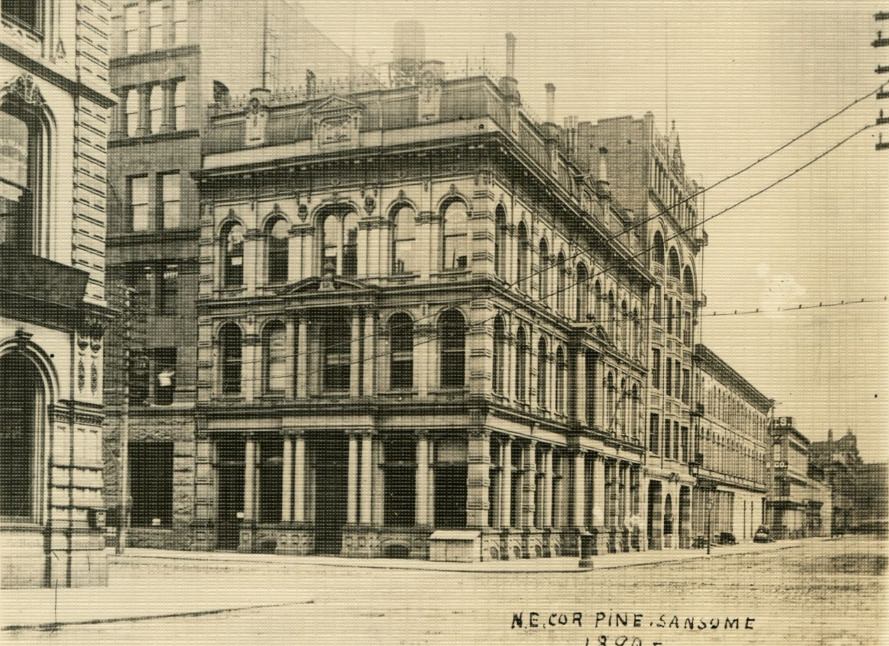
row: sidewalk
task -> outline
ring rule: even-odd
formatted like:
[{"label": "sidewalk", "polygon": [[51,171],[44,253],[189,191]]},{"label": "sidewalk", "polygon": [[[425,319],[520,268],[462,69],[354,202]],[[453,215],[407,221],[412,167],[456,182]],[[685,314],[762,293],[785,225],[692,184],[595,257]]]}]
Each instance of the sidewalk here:
[{"label": "sidewalk", "polygon": [[[316,576],[325,568],[410,570],[432,572],[495,574],[533,574],[558,573],[593,576],[599,570],[708,558],[704,549],[611,554],[593,557],[593,571],[579,569],[577,557],[566,557],[473,563],[452,563],[391,559],[360,559],[333,557],[174,551],[130,548],[121,557],[109,552],[109,586],[105,588],[3,590],[0,608],[0,630],[50,630],[62,625],[95,624],[167,617],[195,616],[254,610],[263,607],[313,603],[313,589],[296,586],[292,590],[270,589],[268,585],[269,570],[293,572],[293,582],[305,581],[305,575]],[[747,544],[713,548],[710,558],[782,550],[825,539],[804,539],[765,544]],[[186,576],[175,575],[184,570],[190,570]],[[230,580],[219,572],[230,572]]]}]

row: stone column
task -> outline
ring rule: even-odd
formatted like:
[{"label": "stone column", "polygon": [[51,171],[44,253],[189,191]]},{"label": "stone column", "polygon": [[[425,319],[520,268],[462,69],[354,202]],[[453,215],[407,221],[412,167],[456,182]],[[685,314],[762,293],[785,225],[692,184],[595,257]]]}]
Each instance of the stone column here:
[{"label": "stone column", "polygon": [[426,526],[429,524],[428,511],[428,477],[429,473],[428,454],[428,432],[420,430],[416,434],[416,460],[417,464],[416,471],[416,480],[415,491],[416,501],[415,512],[416,516],[415,520],[417,526]]},{"label": "stone column", "polygon": [[574,499],[573,500],[573,527],[580,529],[584,527],[585,494],[584,487],[584,482],[585,452],[581,450],[577,450],[574,455],[573,482]]},{"label": "stone column", "polygon": [[553,526],[553,447],[549,446],[545,451],[544,491],[543,492],[543,527],[548,528]]},{"label": "stone column", "polygon": [[375,394],[376,382],[376,314],[368,312],[365,316],[364,327],[364,360],[363,364],[364,374],[364,378],[363,388],[365,396],[371,396]]},{"label": "stone column", "polygon": [[248,436],[245,445],[244,497],[243,514],[243,519],[245,523],[249,523],[255,520],[255,515],[256,489],[255,484],[257,453],[257,442],[253,436]]},{"label": "stone column", "polygon": [[355,433],[350,432],[348,435],[348,457],[347,480],[347,518],[346,522],[349,524],[356,524],[358,519],[357,515],[358,511],[357,507],[358,503],[357,489],[358,485],[358,439]]},{"label": "stone column", "polygon": [[586,393],[586,351],[582,346],[577,352],[575,362],[575,381],[573,390],[575,394],[574,397],[575,406],[574,407],[575,419],[581,426],[587,426]]},{"label": "stone column", "polygon": [[373,481],[372,470],[372,442],[373,438],[371,432],[366,432],[361,435],[360,481],[360,522],[363,526],[371,524],[372,498],[372,485]]},{"label": "stone column", "polygon": [[484,528],[488,526],[490,454],[490,432],[483,429],[470,431],[468,439],[467,497],[466,522],[468,527]]},{"label": "stone column", "polygon": [[511,457],[512,453],[511,449],[512,439],[506,436],[501,446],[503,452],[501,462],[502,466],[501,489],[501,494],[500,498],[501,506],[500,516],[502,528],[508,528],[512,526],[511,510],[512,504],[512,462]]},{"label": "stone column", "polygon": [[303,432],[299,432],[295,435],[294,442],[294,488],[293,501],[294,513],[293,520],[298,523],[305,522],[306,516],[306,487],[307,473],[306,450],[305,437]]},{"label": "stone column", "polygon": [[522,448],[525,456],[523,467],[524,467],[523,494],[523,504],[524,518],[523,526],[530,528],[535,526],[536,480],[536,441],[532,440]]},{"label": "stone column", "polygon": [[350,355],[350,397],[355,398],[360,397],[360,391],[361,359],[360,353],[361,343],[361,318],[358,310],[353,310],[351,314],[351,332]]},{"label": "stone column", "polygon": [[304,399],[308,397],[308,374],[310,350],[309,347],[308,320],[303,316],[299,316],[298,321],[297,356],[296,357],[296,397]]},{"label": "stone column", "polygon": [[293,460],[293,444],[292,437],[289,432],[284,435],[283,446],[282,479],[282,509],[281,518],[282,522],[287,523],[292,522]]},{"label": "stone column", "polygon": [[594,458],[593,473],[593,495],[592,518],[592,523],[595,528],[602,528],[605,523],[604,511],[605,491],[605,484],[604,461],[602,454],[596,454]]}]

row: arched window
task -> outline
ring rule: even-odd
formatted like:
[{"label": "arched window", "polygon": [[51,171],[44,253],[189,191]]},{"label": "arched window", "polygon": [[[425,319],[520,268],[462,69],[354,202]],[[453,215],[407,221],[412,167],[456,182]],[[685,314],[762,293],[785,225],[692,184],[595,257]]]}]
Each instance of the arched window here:
[{"label": "arched window", "polygon": [[349,391],[350,386],[351,368],[350,343],[351,333],[349,320],[347,316],[341,316],[331,315],[324,320],[322,334],[323,362],[323,389],[328,392],[340,393]]},{"label": "arched window", "polygon": [[321,273],[329,271],[331,267],[336,275],[349,276],[353,277],[357,275],[358,261],[358,216],[353,211],[328,213],[321,218],[321,250],[322,254],[321,267]]},{"label": "arched window", "polygon": [[617,394],[618,400],[618,425],[621,435],[626,435],[628,430],[627,426],[628,422],[627,417],[627,399],[629,394],[626,387],[626,379],[621,379],[620,384],[620,388]]},{"label": "arched window", "polygon": [[519,288],[526,292],[530,291],[529,286],[526,282],[528,275],[530,245],[526,228],[524,222],[520,222],[517,228],[517,245],[518,249],[517,260],[517,270],[516,283]]},{"label": "arched window", "polygon": [[269,220],[266,226],[267,266],[267,279],[269,284],[275,284],[286,283],[288,278],[289,238],[289,226],[286,219],[280,216]]},{"label": "arched window", "polygon": [[502,205],[498,205],[495,214],[494,264],[495,272],[500,279],[506,279],[507,272],[506,267],[507,229],[506,211]]},{"label": "arched window", "polygon": [[602,286],[599,280],[596,280],[594,286],[594,296],[595,300],[594,307],[594,316],[597,322],[601,325],[605,325],[604,317],[604,313],[603,309],[604,307]]},{"label": "arched window", "polygon": [[407,205],[399,205],[394,208],[392,217],[393,225],[392,237],[393,241],[392,257],[393,261],[392,270],[394,274],[410,273],[416,270],[416,257],[414,252],[415,232],[415,212],[413,208]]},{"label": "arched window", "polygon": [[557,348],[555,361],[556,377],[556,409],[559,414],[565,414],[565,393],[566,371],[566,366],[564,353],[561,346]]},{"label": "arched window", "polygon": [[617,312],[614,292],[610,291],[608,295],[608,303],[607,328],[609,331],[609,335],[613,343],[617,343],[617,337],[616,333],[617,329]]},{"label": "arched window", "polygon": [[439,323],[439,337],[441,345],[440,358],[440,379],[442,388],[459,388],[465,385],[465,320],[461,313],[457,310],[452,309],[445,312],[441,317]]},{"label": "arched window", "polygon": [[634,384],[632,388],[631,401],[631,416],[630,427],[632,438],[638,438],[640,432],[639,417],[640,403],[639,388],[637,384]]},{"label": "arched window", "polygon": [[641,330],[641,322],[638,308],[634,308],[632,316],[633,336],[633,356],[637,358],[641,358],[641,347],[642,343]]},{"label": "arched window", "polygon": [[516,375],[515,380],[516,396],[517,400],[522,402],[526,401],[527,395],[527,383],[526,379],[528,346],[526,335],[523,327],[519,327],[516,333]]},{"label": "arched window", "polygon": [[466,206],[462,200],[456,199],[448,203],[444,210],[442,220],[443,242],[443,269],[463,269],[468,267],[470,254],[468,228],[468,216]]},{"label": "arched window", "polygon": [[589,288],[588,281],[589,276],[585,264],[581,262],[577,266],[576,272],[577,276],[576,284],[575,317],[577,321],[582,322],[587,320],[588,304],[588,292]]},{"label": "arched window", "polygon": [[560,251],[557,257],[557,293],[556,297],[557,309],[560,314],[566,314],[566,293],[567,289],[566,280],[566,267],[564,254]]},{"label": "arched window", "polygon": [[236,221],[230,221],[223,226],[220,237],[221,245],[221,252],[223,279],[223,287],[238,287],[242,285],[243,281],[244,227]]},{"label": "arched window", "polygon": [[23,101],[15,97],[4,97],[0,115],[0,132],[2,147],[0,154],[0,243],[22,253],[33,253],[37,251],[38,217],[40,211],[41,193],[39,189],[42,165],[43,129],[40,116]]},{"label": "arched window", "polygon": [[493,380],[492,387],[494,392],[504,394],[504,367],[505,347],[506,339],[504,323],[502,318],[499,316],[494,320],[493,339]]},{"label": "arched window", "polygon": [[392,316],[389,321],[390,363],[390,388],[394,390],[405,389],[411,389],[413,385],[413,321],[407,314],[399,313]]},{"label": "arched window", "polygon": [[619,326],[620,332],[620,347],[625,352],[629,351],[628,339],[629,325],[629,320],[628,307],[626,301],[622,301],[621,306]]},{"label": "arched window", "polygon": [[219,337],[221,368],[221,378],[222,394],[236,394],[241,392],[242,350],[242,336],[240,328],[235,323],[226,323],[219,332]]},{"label": "arched window", "polygon": [[286,337],[285,325],[279,321],[273,321],[265,326],[262,337],[263,385],[263,391],[267,393],[282,394],[285,390],[287,362]]},{"label": "arched window", "polygon": [[663,265],[665,258],[665,246],[663,237],[659,230],[654,233],[653,246],[653,258],[654,262]]},{"label": "arched window", "polygon": [[669,276],[676,279],[680,279],[680,262],[678,253],[675,247],[671,247],[669,253],[669,265],[668,270]]},{"label": "arched window", "polygon": [[695,291],[694,278],[690,267],[686,265],[683,271],[683,291],[687,294],[694,295]]},{"label": "arched window", "polygon": [[614,432],[615,410],[615,383],[613,373],[609,372],[606,379],[605,396],[605,406],[606,426],[610,432]]},{"label": "arched window", "polygon": [[542,408],[547,408],[547,345],[545,340],[542,336],[538,341],[537,356],[537,405]]},{"label": "arched window", "polygon": [[545,305],[550,297],[548,283],[548,269],[549,257],[548,246],[546,240],[541,238],[538,249],[539,262],[538,273],[538,299],[540,303]]}]

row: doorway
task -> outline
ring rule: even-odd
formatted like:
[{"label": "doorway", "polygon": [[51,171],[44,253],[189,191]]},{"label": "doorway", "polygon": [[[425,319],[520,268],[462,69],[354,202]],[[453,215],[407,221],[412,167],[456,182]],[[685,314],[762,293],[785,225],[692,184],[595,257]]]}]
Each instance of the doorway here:
[{"label": "doorway", "polygon": [[218,502],[217,507],[217,550],[236,550],[239,545],[241,517],[244,505],[244,490],[245,444],[243,440],[227,440],[217,443]]},{"label": "doorway", "polygon": [[348,444],[344,434],[336,432],[329,437],[320,437],[313,444],[315,459],[315,552],[319,554],[339,554],[342,549],[342,529],[346,522],[347,506],[347,484]]}]

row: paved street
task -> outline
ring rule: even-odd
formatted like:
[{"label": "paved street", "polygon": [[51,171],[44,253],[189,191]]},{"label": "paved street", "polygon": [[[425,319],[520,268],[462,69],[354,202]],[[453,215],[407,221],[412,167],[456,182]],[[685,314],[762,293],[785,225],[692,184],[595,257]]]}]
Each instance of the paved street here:
[{"label": "paved street", "polygon": [[[190,612],[189,616],[61,626],[57,631],[25,629],[0,632],[5,642],[24,644],[273,644],[587,644],[598,644],[601,634],[618,646],[632,646],[634,635],[645,645],[714,644],[872,644],[879,643],[884,586],[880,577],[886,566],[885,543],[860,537],[833,541],[807,541],[791,548],[573,573],[474,573],[295,565],[276,566],[274,562],[210,561],[156,561],[140,566],[137,559],[113,566],[109,590],[60,590],[60,622],[69,606],[109,603],[119,605],[120,613],[105,612],[104,617],[144,616]],[[51,609],[52,591],[22,591],[26,597]],[[27,621],[25,611],[12,618],[4,602],[3,626]],[[522,612],[523,629],[512,629],[513,613]],[[613,624],[626,618],[630,626],[607,627],[609,614]],[[639,628],[632,627],[634,613],[641,613]],[[683,627],[692,616],[693,631]],[[674,614],[680,627],[669,627]],[[597,611],[605,616],[595,627]],[[582,613],[577,626],[574,613]],[[709,628],[718,619],[719,629]],[[708,627],[700,630],[702,617]]]}]

